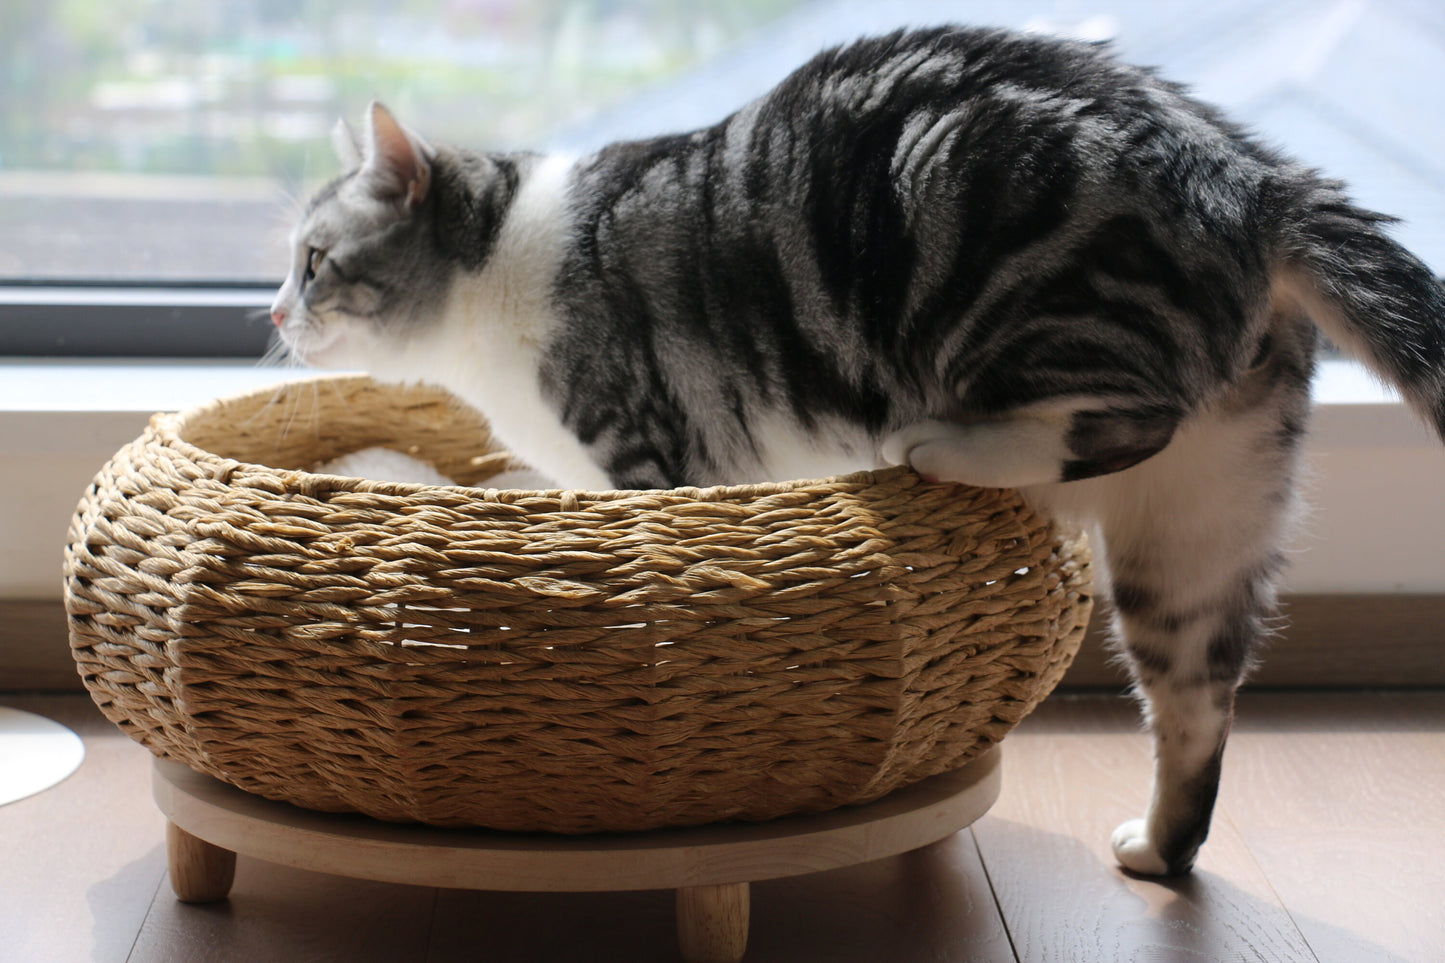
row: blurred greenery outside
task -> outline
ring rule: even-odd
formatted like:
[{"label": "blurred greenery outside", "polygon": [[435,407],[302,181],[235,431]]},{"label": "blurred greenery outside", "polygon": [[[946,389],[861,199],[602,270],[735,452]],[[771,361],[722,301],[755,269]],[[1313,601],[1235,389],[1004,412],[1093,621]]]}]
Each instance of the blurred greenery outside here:
[{"label": "blurred greenery outside", "polygon": [[483,149],[546,149],[578,125],[709,61],[803,4],[804,0],[162,0],[0,0],[0,283],[272,283],[285,272],[286,232],[298,199],[339,171],[329,138],[338,117],[358,126],[368,101],[378,98],[430,140]]},{"label": "blurred greenery outside", "polygon": [[329,131],[339,115],[356,122],[368,100],[378,96],[434,139],[497,148],[545,146],[550,132],[701,62],[800,2],[794,0],[406,0],[402,3],[262,0],[61,0],[44,4],[5,0],[0,18],[0,171],[91,171],[271,178],[293,183],[313,173],[319,151],[330,164]]}]

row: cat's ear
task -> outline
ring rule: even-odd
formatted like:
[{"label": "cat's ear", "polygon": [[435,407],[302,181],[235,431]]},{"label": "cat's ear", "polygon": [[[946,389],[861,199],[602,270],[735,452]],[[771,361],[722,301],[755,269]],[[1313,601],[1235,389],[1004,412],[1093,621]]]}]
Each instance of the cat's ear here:
[{"label": "cat's ear", "polygon": [[374,196],[379,200],[397,203],[409,209],[419,205],[426,197],[430,186],[432,149],[421,138],[402,127],[382,104],[374,101],[368,110],[362,174]]},{"label": "cat's ear", "polygon": [[334,150],[344,169],[348,171],[356,169],[362,164],[363,156],[360,143],[355,131],[345,119],[341,117],[331,131],[331,142]]}]

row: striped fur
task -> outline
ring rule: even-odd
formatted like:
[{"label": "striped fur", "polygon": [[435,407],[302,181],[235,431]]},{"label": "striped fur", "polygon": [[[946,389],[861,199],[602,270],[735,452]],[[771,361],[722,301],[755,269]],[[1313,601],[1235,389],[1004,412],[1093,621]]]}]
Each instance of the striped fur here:
[{"label": "striped fur", "polygon": [[902,461],[939,480],[1018,487],[1042,507],[1098,525],[1114,588],[1116,630],[1156,739],[1156,786],[1145,818],[1122,825],[1113,842],[1122,865],[1145,874],[1187,871],[1208,828],[1235,691],[1256,652],[1269,613],[1291,510],[1319,324],[1392,383],[1445,436],[1445,292],[1424,266],[1382,233],[1386,218],[1351,206],[1340,187],[1264,148],[1178,88],[1093,46],[1000,32],[945,28],[870,39],[820,54],[769,94],[707,130],[610,146],[575,160],[433,148],[374,105],[359,167],[321,192],[296,229],[294,265],[274,307],[284,340],[306,361],[442,383],[478,404],[517,453],[568,487],[672,487],[820,475]]}]

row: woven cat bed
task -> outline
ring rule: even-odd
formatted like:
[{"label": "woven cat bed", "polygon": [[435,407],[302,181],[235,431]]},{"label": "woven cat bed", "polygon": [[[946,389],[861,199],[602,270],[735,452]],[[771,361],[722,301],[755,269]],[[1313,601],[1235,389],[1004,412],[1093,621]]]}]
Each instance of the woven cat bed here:
[{"label": "woven cat bed", "polygon": [[440,825],[570,833],[765,819],[875,800],[890,790],[960,766],[997,742],[1055,686],[1077,650],[1091,605],[1085,540],[1027,509],[1014,493],[929,484],[902,468],[792,484],[639,492],[528,492],[388,483],[310,473],[301,468],[375,444],[412,452],[468,487],[509,466],[478,415],[435,388],[383,386],[358,376],[299,381],[174,415],[162,415],[106,465],[78,506],[67,553],[67,603],[73,652],[86,687],[107,717],[154,753],[263,796],[313,809]]}]

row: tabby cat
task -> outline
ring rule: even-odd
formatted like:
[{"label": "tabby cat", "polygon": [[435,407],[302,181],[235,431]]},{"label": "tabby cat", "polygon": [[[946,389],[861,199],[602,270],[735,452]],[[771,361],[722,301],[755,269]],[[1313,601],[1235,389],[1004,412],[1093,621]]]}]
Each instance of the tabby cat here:
[{"label": "tabby cat", "polygon": [[1353,207],[1340,186],[1266,148],[1183,90],[1092,45],[1000,31],[946,27],[866,39],[820,54],[764,96],[709,129],[608,146],[578,158],[433,147],[374,103],[363,138],[342,144],[354,169],[317,193],[294,232],[294,259],[271,314],[287,347],[304,362],[444,385],[485,412],[510,448],[565,487],[634,489],[805,478],[905,462],[932,480],[1017,488],[1043,509],[1098,526],[1110,576],[1118,643],[1130,666],[1155,740],[1155,783],[1146,814],[1115,831],[1112,848],[1123,867],[1146,875],[1187,872],[1209,828],[1234,698],[1270,614],[1293,502],[1319,326],[1400,390],[1414,408],[1445,435],[1445,286],[1382,230],[1388,218]]}]

